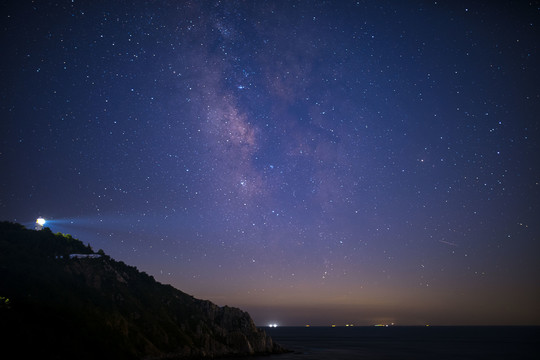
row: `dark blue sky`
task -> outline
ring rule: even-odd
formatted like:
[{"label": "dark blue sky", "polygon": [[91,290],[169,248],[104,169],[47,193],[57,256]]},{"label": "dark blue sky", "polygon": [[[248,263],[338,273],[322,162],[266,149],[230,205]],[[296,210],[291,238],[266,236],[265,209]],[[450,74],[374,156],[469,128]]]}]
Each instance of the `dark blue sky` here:
[{"label": "dark blue sky", "polygon": [[1,6],[2,44],[0,102],[0,219],[20,222],[30,227],[37,216],[46,217],[52,230],[67,233],[194,296],[249,310],[258,325],[273,322],[290,325],[394,322],[400,324],[540,324],[540,224],[539,120],[540,107],[539,2],[359,1],[148,1],[74,1],[52,2],[9,1]]}]

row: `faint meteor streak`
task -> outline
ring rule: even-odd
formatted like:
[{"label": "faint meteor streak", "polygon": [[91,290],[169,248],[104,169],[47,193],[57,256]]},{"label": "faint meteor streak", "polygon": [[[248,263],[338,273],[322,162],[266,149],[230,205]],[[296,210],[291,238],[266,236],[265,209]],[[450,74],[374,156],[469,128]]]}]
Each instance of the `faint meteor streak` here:
[{"label": "faint meteor streak", "polygon": [[439,242],[447,244],[453,246],[457,247],[458,245],[454,243],[448,241],[442,240],[438,240]]}]

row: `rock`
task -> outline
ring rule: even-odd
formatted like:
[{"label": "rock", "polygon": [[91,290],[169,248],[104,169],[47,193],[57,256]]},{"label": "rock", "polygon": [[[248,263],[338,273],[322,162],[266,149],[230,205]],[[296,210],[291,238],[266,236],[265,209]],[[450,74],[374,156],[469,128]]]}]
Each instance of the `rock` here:
[{"label": "rock", "polygon": [[1,296],[9,298],[10,307],[1,308],[2,328],[0,335],[6,345],[4,353],[16,352],[22,358],[53,357],[59,359],[92,359],[96,358],[125,359],[143,359],[213,357],[278,353],[285,351],[263,331],[257,328],[248,313],[233,307],[220,307],[208,301],[197,299],[170,286],[158,283],[152,277],[106,255],[68,258],[70,253],[91,254],[91,248],[70,237],[45,231],[26,230],[21,225],[0,222],[0,272]]}]

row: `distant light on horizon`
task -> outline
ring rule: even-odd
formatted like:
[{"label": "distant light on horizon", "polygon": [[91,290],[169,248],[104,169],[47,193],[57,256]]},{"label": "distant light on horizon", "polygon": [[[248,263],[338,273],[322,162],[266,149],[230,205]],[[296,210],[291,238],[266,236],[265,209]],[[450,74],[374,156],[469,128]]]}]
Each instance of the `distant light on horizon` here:
[{"label": "distant light on horizon", "polygon": [[278,324],[276,323],[272,323],[268,325],[270,328],[274,328],[278,327]]}]

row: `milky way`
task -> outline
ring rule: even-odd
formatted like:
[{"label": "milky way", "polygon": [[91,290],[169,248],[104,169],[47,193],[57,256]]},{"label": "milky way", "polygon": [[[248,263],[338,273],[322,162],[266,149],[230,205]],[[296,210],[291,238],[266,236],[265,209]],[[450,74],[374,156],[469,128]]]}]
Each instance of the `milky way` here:
[{"label": "milky way", "polygon": [[10,1],[2,6],[2,60],[0,160],[0,220],[16,221],[31,227],[38,215],[50,220],[45,226],[71,235],[196,297],[248,310],[260,326],[270,322],[290,325],[343,323],[454,324],[540,324],[539,206],[540,200],[539,142],[540,80],[538,52],[540,11],[537,3],[394,2],[320,1],[95,2],[71,1],[52,3]]}]

